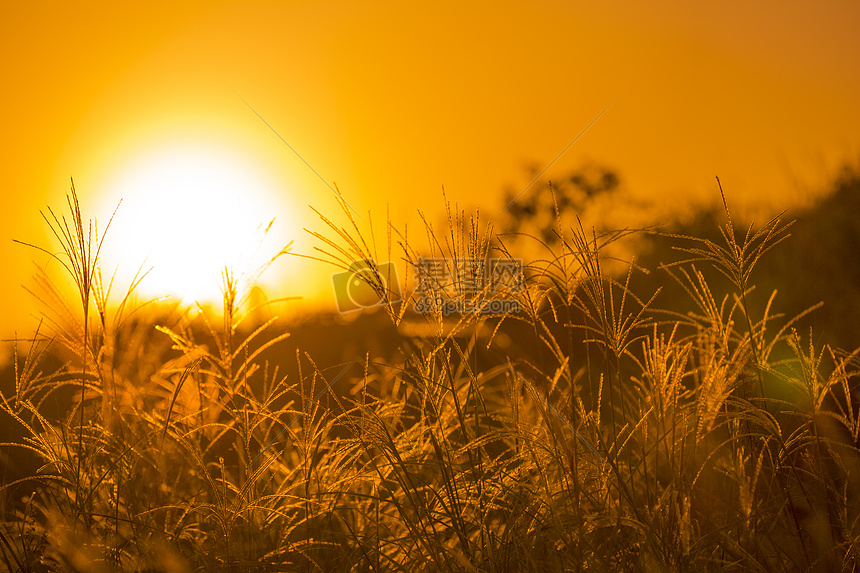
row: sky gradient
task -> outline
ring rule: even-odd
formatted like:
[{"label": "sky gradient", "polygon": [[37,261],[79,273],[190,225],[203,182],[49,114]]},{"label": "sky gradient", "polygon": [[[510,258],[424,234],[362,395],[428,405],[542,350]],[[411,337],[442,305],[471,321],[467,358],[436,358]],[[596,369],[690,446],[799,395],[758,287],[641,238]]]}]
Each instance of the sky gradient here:
[{"label": "sky gradient", "polygon": [[[72,176],[87,214],[98,215],[101,227],[124,188],[120,182],[162,149],[213,149],[232,157],[270,189],[263,211],[276,218],[273,244],[296,239],[295,250],[308,253],[313,245],[300,228],[324,229],[306,205],[338,215],[329,184],[336,183],[353,206],[383,222],[387,203],[395,220],[412,220],[416,206],[432,213],[440,207],[443,184],[450,199],[498,210],[502,187],[526,185],[525,164],[546,165],[611,102],[615,102],[545,174],[550,178],[592,161],[619,171],[625,193],[651,201],[657,210],[716,198],[715,174],[739,210],[758,212],[789,209],[814,199],[841,164],[860,160],[860,4],[851,1],[694,3],[664,0],[655,2],[514,2],[480,3],[317,2],[57,3],[6,3],[0,10],[3,145],[0,163],[4,177],[0,215],[0,257],[4,270],[2,332],[31,330],[38,307],[20,285],[32,285],[33,263],[45,265],[46,257],[12,239],[54,247],[39,213],[48,205],[61,209]],[[329,268],[293,259],[278,261],[267,275],[272,296],[300,295],[325,299]],[[183,221],[158,222],[158,213],[176,208],[170,198],[153,193],[160,203],[156,210],[119,210],[116,223],[139,218],[137,235],[168,233]],[[205,245],[186,242],[175,247],[189,257]],[[144,261],[133,260],[111,261],[135,269]],[[187,218],[201,217],[191,205]]]}]

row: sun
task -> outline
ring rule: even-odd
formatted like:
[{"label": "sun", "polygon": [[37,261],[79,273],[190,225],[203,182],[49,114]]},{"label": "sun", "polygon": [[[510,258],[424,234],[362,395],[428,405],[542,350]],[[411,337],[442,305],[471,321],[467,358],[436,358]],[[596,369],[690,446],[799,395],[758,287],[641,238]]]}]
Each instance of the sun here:
[{"label": "sun", "polygon": [[101,256],[103,271],[107,276],[115,272],[119,284],[129,284],[138,270],[149,271],[136,292],[147,297],[172,296],[188,303],[216,303],[221,300],[222,273],[225,267],[240,275],[250,275],[286,245],[288,231],[292,225],[288,207],[288,193],[260,167],[242,156],[240,151],[198,142],[167,145],[140,154],[116,171],[105,186],[97,209],[100,229],[110,220]]}]

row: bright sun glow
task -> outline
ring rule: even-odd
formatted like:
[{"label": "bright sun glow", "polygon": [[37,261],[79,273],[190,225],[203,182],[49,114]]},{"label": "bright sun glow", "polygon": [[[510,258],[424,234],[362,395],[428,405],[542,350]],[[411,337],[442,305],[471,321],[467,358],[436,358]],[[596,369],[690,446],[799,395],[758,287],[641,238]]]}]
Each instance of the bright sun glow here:
[{"label": "bright sun glow", "polygon": [[[138,269],[151,270],[137,291],[148,297],[167,295],[181,298],[185,302],[218,302],[221,298],[221,272],[227,265],[238,273],[250,274],[287,244],[286,231],[290,223],[284,199],[285,191],[265,176],[261,169],[241,159],[240,155],[219,147],[183,144],[164,147],[139,157],[116,173],[102,194],[103,200],[98,211],[100,232],[120,199],[121,203],[111,224],[102,253],[103,271],[107,276],[117,268],[117,288],[125,289]],[[267,235],[263,232],[273,218],[275,223]]]}]

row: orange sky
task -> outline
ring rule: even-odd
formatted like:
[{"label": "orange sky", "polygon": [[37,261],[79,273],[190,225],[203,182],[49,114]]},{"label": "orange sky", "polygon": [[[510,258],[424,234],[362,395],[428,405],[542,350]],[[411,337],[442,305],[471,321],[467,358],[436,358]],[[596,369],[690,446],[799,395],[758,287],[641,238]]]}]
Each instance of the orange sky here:
[{"label": "orange sky", "polygon": [[[30,330],[36,307],[20,285],[32,284],[33,260],[46,260],[11,239],[50,244],[38,211],[48,205],[60,207],[72,175],[85,206],[96,209],[121,171],[160,148],[215,144],[261,172],[277,189],[278,238],[295,238],[301,252],[311,248],[299,227],[323,228],[309,216],[308,203],[334,214],[330,190],[244,103],[251,105],[326,181],[337,183],[355,207],[383,220],[385,202],[400,219],[420,205],[430,211],[439,205],[442,184],[452,198],[496,209],[500,188],[525,184],[524,163],[547,163],[614,98],[621,96],[599,121],[546,172],[550,178],[591,160],[619,169],[626,191],[667,205],[714,196],[716,173],[739,208],[773,204],[787,207],[822,185],[840,164],[860,158],[860,5],[856,2],[723,2],[711,4],[664,0],[657,2],[527,2],[461,3],[348,2],[4,3],[0,11],[2,147],[3,201],[0,229],[4,306],[0,330]],[[329,269],[291,260],[272,268],[273,295],[314,295],[326,288]]]}]

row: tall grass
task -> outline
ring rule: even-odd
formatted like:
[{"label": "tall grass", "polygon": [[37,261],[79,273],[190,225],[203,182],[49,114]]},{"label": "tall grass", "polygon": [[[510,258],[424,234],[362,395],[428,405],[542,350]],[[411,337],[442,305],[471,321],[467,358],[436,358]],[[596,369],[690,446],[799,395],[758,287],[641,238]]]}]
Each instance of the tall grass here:
[{"label": "tall grass", "polygon": [[[11,501],[0,531],[0,561],[11,571],[458,571],[677,570],[810,571],[855,570],[857,560],[860,415],[855,394],[857,355],[816,347],[775,310],[774,296],[763,309],[748,305],[755,264],[788,233],[778,217],[738,239],[730,217],[722,230],[723,245],[682,235],[675,238],[685,260],[654,270],[679,283],[689,296],[690,313],[659,309],[659,293],[636,293],[638,266],[619,276],[606,271],[606,247],[624,234],[557,228],[558,246],[547,258],[526,264],[523,285],[495,292],[460,289],[472,267],[489,258],[510,255],[492,229],[447,203],[447,228],[437,230],[425,219],[422,245],[387,221],[381,258],[373,227],[363,228],[343,202],[346,227],[324,217],[319,258],[347,270],[353,261],[402,261],[405,298],[394,300],[387,275],[365,275],[401,334],[399,361],[358,355],[339,365],[317,365],[311,353],[296,353],[294,376],[284,374],[278,349],[287,336],[274,319],[254,325],[242,281],[225,270],[223,312],[126,312],[127,296],[115,311],[98,267],[98,235],[85,226],[74,193],[69,199],[71,226],[61,217],[49,217],[80,295],[76,308],[43,275],[51,338],[37,338],[17,356],[14,393],[2,396],[0,408],[20,426],[26,437],[3,447],[28,449],[41,462],[36,474],[3,487],[29,495]],[[475,311],[446,316],[441,308],[415,315],[412,264],[420,256],[440,257],[449,265],[457,296],[472,298]],[[521,310],[498,316],[482,311],[493,298],[515,298]],[[724,273],[733,287],[721,297],[705,278],[705,265]],[[49,351],[66,357],[60,370],[42,372],[38,366]]]}]

